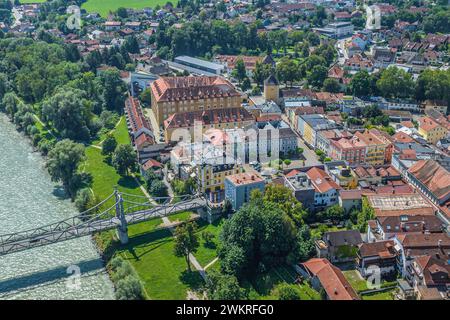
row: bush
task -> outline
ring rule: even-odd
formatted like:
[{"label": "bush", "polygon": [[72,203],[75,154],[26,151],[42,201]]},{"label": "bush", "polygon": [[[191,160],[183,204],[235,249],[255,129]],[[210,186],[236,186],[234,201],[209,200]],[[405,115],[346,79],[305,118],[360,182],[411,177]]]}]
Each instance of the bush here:
[{"label": "bush", "polygon": [[90,208],[91,207],[93,200],[93,196],[89,188],[83,188],[77,192],[76,197],[74,203],[79,212],[83,212]]},{"label": "bush", "polygon": [[119,300],[143,300],[145,297],[142,284],[139,279],[133,276],[128,276],[123,279],[119,280],[116,284],[116,298]]},{"label": "bush", "polygon": [[278,299],[279,300],[301,300],[300,290],[298,286],[293,284],[283,283],[281,283],[276,286],[273,290],[273,295],[275,295]]},{"label": "bush", "polygon": [[143,287],[135,271],[129,262],[124,260],[121,256],[116,256],[110,261],[109,265],[113,274],[111,278],[115,284],[116,292],[116,298],[119,300],[141,300],[145,299],[145,295]]}]

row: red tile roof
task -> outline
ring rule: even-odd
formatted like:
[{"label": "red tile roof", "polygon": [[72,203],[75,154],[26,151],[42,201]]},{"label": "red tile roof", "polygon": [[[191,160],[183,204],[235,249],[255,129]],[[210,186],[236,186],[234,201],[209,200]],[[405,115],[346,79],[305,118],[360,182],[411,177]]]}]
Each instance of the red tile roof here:
[{"label": "red tile roof", "polygon": [[306,173],[313,185],[316,190],[317,191],[321,193],[325,193],[333,189],[338,190],[340,189],[340,186],[334,181],[331,178],[325,171],[316,167],[314,167],[309,170]]},{"label": "red tile roof", "polygon": [[188,100],[225,97],[240,96],[239,92],[226,80],[217,76],[189,76],[187,77],[163,77],[158,79],[151,84],[151,90],[157,102],[164,101]]},{"label": "red tile roof", "polygon": [[433,160],[419,160],[408,170],[411,174],[423,184],[441,201],[445,201],[450,195],[450,173],[443,167]]},{"label": "red tile roof", "polygon": [[326,292],[330,300],[359,300],[360,298],[347,280],[339,269],[330,263],[327,259],[313,258],[302,264],[312,275],[318,278],[322,286]]}]

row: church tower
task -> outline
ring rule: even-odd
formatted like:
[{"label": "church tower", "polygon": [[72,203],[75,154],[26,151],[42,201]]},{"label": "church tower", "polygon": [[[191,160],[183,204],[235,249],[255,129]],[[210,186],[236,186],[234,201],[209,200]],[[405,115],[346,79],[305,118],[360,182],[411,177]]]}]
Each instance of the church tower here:
[{"label": "church tower", "polygon": [[266,101],[272,100],[273,101],[278,104],[279,102],[279,83],[277,79],[274,74],[271,74],[264,82],[264,97]]}]

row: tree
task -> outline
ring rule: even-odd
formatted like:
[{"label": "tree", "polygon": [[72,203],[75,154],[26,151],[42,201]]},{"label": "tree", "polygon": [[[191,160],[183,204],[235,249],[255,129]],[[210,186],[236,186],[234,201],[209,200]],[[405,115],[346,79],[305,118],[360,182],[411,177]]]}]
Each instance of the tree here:
[{"label": "tree", "polygon": [[95,206],[96,205],[95,201],[96,203],[95,197],[92,192],[89,188],[85,188],[78,190],[74,203],[79,212],[83,212]]},{"label": "tree", "polygon": [[131,53],[136,54],[140,52],[139,44],[138,41],[134,35],[130,35],[132,36],[127,36],[125,39],[124,46],[127,51],[127,52]]},{"label": "tree", "polygon": [[246,91],[250,89],[251,87],[251,83],[249,78],[247,77],[245,77],[241,85],[241,89],[244,91]]},{"label": "tree", "polygon": [[305,210],[303,209],[302,205],[294,196],[287,187],[277,184],[267,184],[265,190],[264,194],[263,199],[265,203],[274,203],[278,206],[294,221],[297,226],[303,225],[303,218],[306,214]]},{"label": "tree", "polygon": [[84,141],[88,140],[91,134],[90,126],[92,125],[91,103],[85,99],[81,90],[74,89],[70,90],[65,88],[60,90],[54,95],[44,102],[42,106],[42,114],[43,120],[52,124],[62,137],[71,139]]},{"label": "tree", "polygon": [[294,251],[296,246],[296,231],[295,226],[291,219],[280,207],[273,203],[263,203],[252,196],[252,201],[243,206],[229,219],[225,221],[223,228],[220,234],[221,246],[218,251],[219,258],[221,262],[222,271],[239,277],[243,276],[244,272],[257,269],[261,271],[274,265],[281,263],[285,263],[288,255]]},{"label": "tree", "polygon": [[287,57],[283,57],[277,65],[276,68],[276,72],[279,79],[283,82],[288,83],[292,86],[293,82],[299,79],[299,76],[298,67],[294,60],[291,59]]},{"label": "tree", "polygon": [[340,92],[341,87],[339,83],[336,79],[330,78],[326,78],[323,83],[323,91],[327,92],[336,93]]},{"label": "tree", "polygon": [[222,274],[216,270],[212,270],[214,271],[208,272],[208,279],[206,285],[209,299],[214,300],[241,300],[246,298],[245,290],[239,286],[239,283],[236,277],[232,275]]},{"label": "tree", "polygon": [[246,77],[246,71],[244,61],[241,59],[237,59],[235,67],[232,72],[232,76],[237,79],[240,84]]},{"label": "tree", "polygon": [[108,134],[108,135],[105,139],[102,144],[102,154],[105,155],[111,155],[115,150],[117,146],[117,142],[114,136],[110,134]]},{"label": "tree", "polygon": [[351,90],[354,96],[361,97],[369,96],[371,93],[371,79],[369,73],[365,70],[360,70],[355,74],[351,80],[350,85]]},{"label": "tree", "polygon": [[144,90],[143,90],[141,94],[140,95],[140,99],[147,105],[151,105],[151,90],[152,89],[148,88]]},{"label": "tree", "polygon": [[308,83],[315,87],[319,88],[322,87],[323,83],[327,76],[328,72],[328,68],[322,65],[315,65],[311,70],[311,71],[307,73],[307,77]]},{"label": "tree", "polygon": [[253,75],[253,80],[258,86],[262,86],[265,79],[267,79],[270,75],[272,71],[272,68],[270,64],[265,64],[258,62],[257,61]]},{"label": "tree", "polygon": [[178,257],[184,257],[187,264],[188,271],[191,272],[191,268],[189,259],[189,255],[196,252],[199,245],[198,237],[196,234],[197,227],[195,222],[191,222],[179,226],[176,228],[174,236],[175,236],[174,254]]},{"label": "tree", "polygon": [[46,165],[52,180],[57,182],[62,181],[65,191],[72,197],[75,195],[74,190],[70,188],[80,163],[85,160],[85,149],[83,145],[74,142],[68,139],[65,139],[58,142],[48,154],[48,159]]},{"label": "tree", "polygon": [[339,221],[343,219],[344,217],[344,210],[341,206],[337,205],[335,205],[328,207],[325,211],[325,216],[328,220],[329,219],[336,221]]},{"label": "tree", "polygon": [[132,276],[128,276],[119,280],[116,284],[116,298],[119,300],[143,300],[145,296],[142,285],[139,278]]},{"label": "tree", "polygon": [[148,181],[148,185],[149,191],[152,196],[161,198],[169,196],[168,195],[168,191],[166,185],[160,180],[154,179]]},{"label": "tree", "polygon": [[310,229],[308,225],[303,225],[298,231],[296,237],[297,245],[294,251],[289,258],[291,263],[297,263],[300,261],[305,261],[314,256],[315,252],[315,247],[314,240],[311,236]]},{"label": "tree", "polygon": [[123,19],[126,19],[128,16],[127,9],[123,7],[119,7],[116,12],[117,16]]},{"label": "tree", "polygon": [[300,290],[298,286],[299,285],[284,283],[284,282],[275,286],[273,290],[273,295],[277,297],[279,301],[280,300],[301,300]]},{"label": "tree", "polygon": [[211,232],[207,230],[204,230],[201,234],[203,240],[205,241],[205,245],[208,246],[212,246],[210,245],[214,244],[214,234]]},{"label": "tree", "polygon": [[114,167],[120,175],[128,174],[130,170],[134,170],[137,164],[136,153],[133,149],[131,145],[126,144],[122,144],[117,146],[113,154],[112,159],[112,163]]},{"label": "tree", "polygon": [[104,70],[100,76],[100,80],[103,86],[101,94],[105,109],[112,110],[121,111],[123,107],[125,101],[126,93],[126,86],[120,77],[120,74],[118,70]]},{"label": "tree", "polygon": [[450,69],[444,70],[439,70],[425,69],[419,76],[417,81],[416,92],[416,97],[419,101],[423,101],[427,99],[434,100],[445,100],[450,106]]},{"label": "tree", "polygon": [[376,84],[381,93],[384,97],[391,98],[405,98],[410,96],[414,91],[414,82],[410,74],[402,69],[395,67],[389,67],[382,72],[380,78]]}]

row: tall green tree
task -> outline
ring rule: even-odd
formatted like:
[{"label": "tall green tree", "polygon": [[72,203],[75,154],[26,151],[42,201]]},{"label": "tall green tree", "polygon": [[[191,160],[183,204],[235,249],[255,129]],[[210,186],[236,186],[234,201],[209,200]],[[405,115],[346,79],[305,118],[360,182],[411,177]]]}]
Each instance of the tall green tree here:
[{"label": "tall green tree", "polygon": [[199,242],[198,237],[196,233],[197,227],[195,222],[191,222],[178,226],[175,230],[175,239],[174,252],[175,256],[180,257],[184,257],[186,262],[188,271],[191,272],[191,267],[189,259],[189,255],[196,252],[199,246]]},{"label": "tall green tree", "polygon": [[71,197],[75,197],[75,191],[71,187],[73,180],[76,176],[77,169],[80,163],[85,160],[85,149],[83,145],[72,141],[68,139],[65,139],[58,142],[48,154],[48,157],[46,165],[52,180],[58,182],[62,182],[65,190]]},{"label": "tall green tree", "polygon": [[134,150],[131,145],[127,144],[122,144],[117,146],[112,156],[112,163],[114,167],[120,175],[126,175],[131,171],[135,170],[137,163],[137,156]]},{"label": "tall green tree", "polygon": [[380,78],[376,84],[381,93],[384,97],[391,98],[406,98],[411,96],[414,91],[415,85],[411,75],[402,69],[395,67],[389,67],[382,72]]}]

